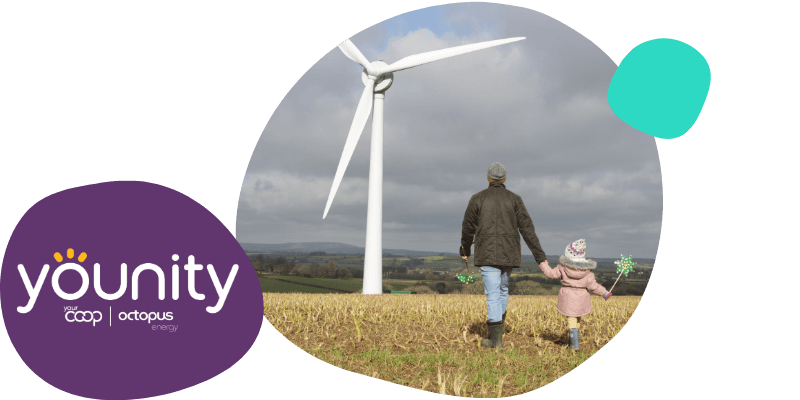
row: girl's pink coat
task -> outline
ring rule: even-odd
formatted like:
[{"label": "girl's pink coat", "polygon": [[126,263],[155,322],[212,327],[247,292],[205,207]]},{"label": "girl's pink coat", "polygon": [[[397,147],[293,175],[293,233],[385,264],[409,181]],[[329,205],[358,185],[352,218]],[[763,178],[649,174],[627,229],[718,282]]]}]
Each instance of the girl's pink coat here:
[{"label": "girl's pink coat", "polygon": [[579,317],[589,314],[591,310],[591,303],[590,294],[587,289],[597,295],[604,296],[608,291],[602,286],[596,282],[594,274],[591,270],[584,270],[571,268],[560,264],[553,268],[540,265],[542,271],[549,279],[561,279],[562,287],[559,294],[557,306],[558,312],[565,316],[572,317]]}]

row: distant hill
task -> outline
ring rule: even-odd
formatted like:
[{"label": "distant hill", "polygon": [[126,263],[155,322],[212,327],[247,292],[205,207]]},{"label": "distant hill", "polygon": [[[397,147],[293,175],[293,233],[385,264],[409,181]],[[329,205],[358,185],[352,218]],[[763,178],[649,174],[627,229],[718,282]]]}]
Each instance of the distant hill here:
[{"label": "distant hill", "polygon": [[[364,254],[365,248],[342,243],[332,242],[302,242],[275,244],[241,243],[240,244],[245,251],[253,253],[258,252],[263,253],[286,252],[308,253],[318,251],[324,251],[328,253]],[[430,251],[425,251],[398,249],[388,249],[384,248],[382,253],[388,253],[396,255],[420,257],[430,255],[438,255],[442,253],[448,256],[459,256],[454,252]],[[598,262],[600,268],[604,269],[614,267],[613,262],[620,258],[607,258],[589,257]],[[653,265],[655,259],[635,258],[631,260],[639,264]],[[559,255],[547,255],[548,263],[553,267],[558,264],[558,259]],[[535,262],[534,256],[522,254],[522,262]]]},{"label": "distant hill", "polygon": [[[324,251],[328,253],[364,254],[365,248],[342,243],[330,242],[303,242],[275,244],[239,243],[246,252],[295,252],[306,253],[318,251]],[[456,256],[459,254],[452,252],[430,251],[424,251],[397,249],[390,249],[384,248],[382,253],[389,253],[398,255],[419,257],[429,255],[437,255],[441,253],[451,256]]]}]

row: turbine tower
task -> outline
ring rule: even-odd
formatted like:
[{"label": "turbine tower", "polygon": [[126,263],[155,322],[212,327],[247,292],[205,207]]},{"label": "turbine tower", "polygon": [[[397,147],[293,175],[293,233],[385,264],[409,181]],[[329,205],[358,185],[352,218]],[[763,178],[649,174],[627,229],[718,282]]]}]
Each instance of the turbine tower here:
[{"label": "turbine tower", "polygon": [[357,107],[338,166],[322,219],[326,217],[352,155],[374,104],[370,161],[365,258],[362,294],[382,294],[382,192],[383,170],[383,117],[385,93],[393,83],[393,72],[411,68],[443,59],[525,39],[524,37],[512,38],[482,42],[412,55],[389,65],[381,61],[369,62],[366,58],[350,40],[346,40],[338,46],[347,57],[363,66],[362,79],[365,87]]}]

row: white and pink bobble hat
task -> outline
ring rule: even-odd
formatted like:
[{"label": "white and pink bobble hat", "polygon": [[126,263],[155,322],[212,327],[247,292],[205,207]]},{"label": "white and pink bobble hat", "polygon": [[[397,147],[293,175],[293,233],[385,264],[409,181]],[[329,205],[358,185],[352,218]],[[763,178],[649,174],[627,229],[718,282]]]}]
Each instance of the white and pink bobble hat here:
[{"label": "white and pink bobble hat", "polygon": [[565,254],[559,257],[559,263],[566,266],[578,269],[596,269],[596,261],[592,260],[586,260],[585,255],[586,243],[584,239],[580,239],[566,246]]}]

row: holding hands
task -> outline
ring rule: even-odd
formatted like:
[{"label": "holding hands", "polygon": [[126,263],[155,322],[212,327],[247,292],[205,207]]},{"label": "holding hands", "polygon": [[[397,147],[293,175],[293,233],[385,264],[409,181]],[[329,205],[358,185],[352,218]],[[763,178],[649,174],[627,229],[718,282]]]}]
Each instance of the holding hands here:
[{"label": "holding hands", "polygon": [[[545,267],[550,268],[550,264],[547,263],[547,260],[544,260],[538,265],[543,268]],[[611,292],[607,292],[603,297],[607,302],[610,297],[611,297]]]}]

